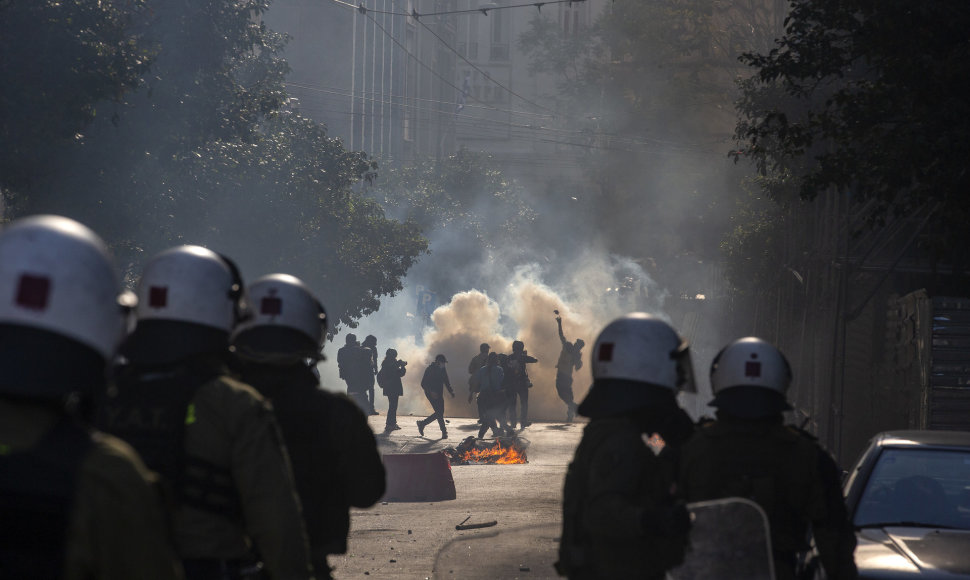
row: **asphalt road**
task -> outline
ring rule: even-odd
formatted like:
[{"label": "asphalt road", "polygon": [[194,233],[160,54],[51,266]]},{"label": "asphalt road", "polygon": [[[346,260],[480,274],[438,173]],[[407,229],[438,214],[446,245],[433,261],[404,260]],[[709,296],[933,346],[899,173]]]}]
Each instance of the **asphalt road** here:
[{"label": "asphalt road", "polygon": [[[552,565],[556,558],[561,521],[561,494],[566,468],[581,437],[584,423],[535,423],[518,433],[520,440],[527,445],[528,464],[451,466],[457,498],[453,500],[434,502],[381,501],[371,508],[352,510],[348,553],[331,559],[334,578],[402,578],[407,579],[440,578],[525,579],[558,578]],[[369,417],[382,454],[429,453],[459,445],[464,438],[477,434],[478,426],[472,418],[448,418],[449,439],[441,440],[437,424],[428,425],[423,436],[418,435],[416,417],[398,416],[402,429],[383,436],[384,416]],[[496,521],[494,526],[468,530],[456,530],[458,524],[486,523]]]}]

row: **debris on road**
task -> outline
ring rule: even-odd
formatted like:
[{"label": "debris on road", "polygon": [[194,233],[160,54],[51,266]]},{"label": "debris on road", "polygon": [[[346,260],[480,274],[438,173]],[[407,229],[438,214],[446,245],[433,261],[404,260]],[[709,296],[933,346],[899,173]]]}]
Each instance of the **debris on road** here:
[{"label": "debris on road", "polygon": [[476,529],[490,527],[497,525],[497,521],[493,520],[488,522],[467,524],[462,524],[456,525],[456,530],[463,530]]}]

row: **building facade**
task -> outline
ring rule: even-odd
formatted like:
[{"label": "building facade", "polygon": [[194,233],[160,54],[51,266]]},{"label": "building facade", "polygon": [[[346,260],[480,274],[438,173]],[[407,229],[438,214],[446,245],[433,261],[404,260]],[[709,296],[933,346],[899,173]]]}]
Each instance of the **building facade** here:
[{"label": "building facade", "polygon": [[285,54],[291,68],[287,86],[297,110],[328,127],[329,135],[340,138],[348,148],[394,162],[449,156],[461,148],[489,153],[507,175],[537,185],[547,177],[577,171],[576,157],[582,154],[557,101],[556,79],[549,75],[529,73],[529,59],[518,46],[518,38],[529,29],[532,18],[542,18],[554,23],[564,35],[579,33],[608,2],[604,0],[551,4],[541,9],[506,0],[360,0],[355,4],[331,0],[277,0],[264,18],[267,26],[290,37]]}]

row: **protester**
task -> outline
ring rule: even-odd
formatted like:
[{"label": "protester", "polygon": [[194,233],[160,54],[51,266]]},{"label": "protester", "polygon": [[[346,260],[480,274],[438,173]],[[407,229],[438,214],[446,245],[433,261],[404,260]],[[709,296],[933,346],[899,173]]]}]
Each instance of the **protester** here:
[{"label": "protester", "polygon": [[506,400],[502,385],[504,377],[504,370],[499,366],[497,353],[490,353],[487,358],[487,364],[479,369],[476,373],[475,385],[477,385],[478,401],[478,409],[481,420],[481,426],[478,433],[478,438],[483,438],[488,429],[492,430],[494,436],[506,435],[508,430],[504,412],[506,405]]},{"label": "protester", "polygon": [[444,403],[443,392],[446,388],[453,399],[455,395],[450,383],[445,366],[448,362],[443,354],[437,354],[434,362],[426,368],[421,381],[422,388],[433,410],[432,414],[426,418],[417,422],[419,433],[423,437],[425,425],[437,420],[441,433],[441,439],[447,439],[448,435],[444,418]]},{"label": "protester", "polygon": [[371,363],[371,351],[359,343],[355,334],[350,333],[346,336],[345,345],[338,350],[337,354],[338,370],[340,378],[344,379],[347,386],[347,394],[365,414],[371,415],[371,403],[368,399],[367,392],[374,380],[374,375]]},{"label": "protester", "polygon": [[[506,370],[508,377],[507,391],[509,396],[510,412],[509,420],[511,428],[515,428],[516,420],[522,428],[532,425],[528,419],[529,405],[529,390],[533,385],[528,373],[527,365],[537,363],[538,359],[529,355],[525,349],[523,341],[515,340],[512,345],[512,353],[508,356]],[[519,411],[518,420],[516,417],[516,400],[519,404]]]},{"label": "protester", "polygon": [[381,368],[377,376],[377,381],[388,401],[388,409],[385,424],[385,432],[402,429],[396,422],[399,398],[403,395],[403,385],[401,379],[405,376],[407,361],[397,360],[398,353],[395,349],[391,348],[386,351],[385,357],[381,364]]},{"label": "protester", "polygon": [[366,412],[370,415],[378,415],[375,405],[375,379],[376,375],[379,371],[378,364],[377,339],[374,335],[368,335],[364,340],[361,346],[367,350],[367,363],[368,371],[365,382],[366,386],[365,390],[367,401],[367,408]]},{"label": "protester", "polygon": [[559,336],[562,346],[560,355],[556,365],[557,370],[555,386],[558,396],[567,406],[566,422],[572,422],[575,415],[576,405],[574,401],[572,385],[573,381],[572,374],[574,369],[578,371],[582,368],[582,348],[585,343],[582,339],[576,339],[575,343],[571,343],[565,337],[562,326],[562,319],[557,310],[556,315]]},{"label": "protester", "polygon": [[[486,365],[490,349],[490,345],[483,342],[480,346],[480,352],[471,359],[468,366],[469,380],[468,379],[469,391],[468,401],[471,402],[474,394],[478,389],[478,385],[474,383],[477,379],[477,373],[479,369]],[[479,413],[479,424],[485,419]]]}]

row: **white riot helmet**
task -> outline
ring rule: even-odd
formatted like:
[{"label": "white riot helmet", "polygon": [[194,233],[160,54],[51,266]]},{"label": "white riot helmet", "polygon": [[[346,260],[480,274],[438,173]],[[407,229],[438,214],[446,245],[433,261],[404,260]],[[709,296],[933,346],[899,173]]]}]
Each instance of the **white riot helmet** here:
[{"label": "white riot helmet", "polygon": [[615,379],[647,383],[675,391],[696,392],[688,345],[670,325],[658,318],[645,313],[632,313],[614,320],[601,331],[594,345],[592,356],[592,375],[594,380]]},{"label": "white riot helmet", "polygon": [[764,340],[752,336],[734,341],[719,352],[711,364],[710,377],[713,394],[717,396],[726,389],[743,386],[763,388],[777,393],[785,398],[792,379],[791,369],[787,360],[780,350]]},{"label": "white riot helmet", "polygon": [[0,323],[19,325],[46,331],[71,339],[91,348],[106,360],[110,359],[123,336],[127,308],[133,305],[134,295],[121,293],[118,275],[105,244],[92,230],[71,219],[57,216],[45,215],[17,220],[0,231]]},{"label": "white riot helmet", "polygon": [[326,313],[322,305],[307,286],[299,278],[286,274],[272,274],[260,278],[248,287],[248,296],[253,306],[253,317],[237,326],[231,340],[239,347],[241,341],[247,348],[255,348],[262,351],[275,350],[286,350],[286,346],[280,342],[276,344],[249,344],[248,336],[261,332],[274,330],[296,332],[306,339],[305,346],[301,350],[305,351],[312,345],[313,352],[303,352],[302,355],[315,358],[322,347],[326,335],[327,325]]},{"label": "white riot helmet", "polygon": [[234,263],[226,257],[199,246],[184,245],[163,251],[149,261],[138,283],[137,292],[138,297],[137,318],[139,322],[153,320],[192,323],[214,328],[228,333],[248,314],[241,277]]}]

